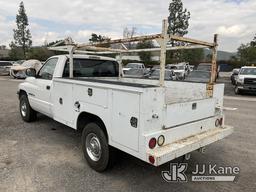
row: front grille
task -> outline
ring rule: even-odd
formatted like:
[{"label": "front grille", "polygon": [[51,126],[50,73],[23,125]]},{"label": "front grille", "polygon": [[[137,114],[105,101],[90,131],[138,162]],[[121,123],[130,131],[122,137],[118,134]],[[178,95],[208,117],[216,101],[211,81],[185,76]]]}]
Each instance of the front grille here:
[{"label": "front grille", "polygon": [[244,80],[244,84],[256,85],[256,78],[245,78]]}]

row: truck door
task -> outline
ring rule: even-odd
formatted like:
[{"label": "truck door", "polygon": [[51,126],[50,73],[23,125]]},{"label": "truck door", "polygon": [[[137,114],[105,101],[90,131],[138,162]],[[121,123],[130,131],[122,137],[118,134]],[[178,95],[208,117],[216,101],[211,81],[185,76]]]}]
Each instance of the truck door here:
[{"label": "truck door", "polygon": [[58,61],[58,58],[49,58],[43,66],[38,73],[36,78],[34,82],[34,89],[31,90],[29,94],[31,106],[36,110],[40,112],[49,116],[52,116],[51,107],[52,103],[51,102],[51,97],[52,80],[55,68]]}]

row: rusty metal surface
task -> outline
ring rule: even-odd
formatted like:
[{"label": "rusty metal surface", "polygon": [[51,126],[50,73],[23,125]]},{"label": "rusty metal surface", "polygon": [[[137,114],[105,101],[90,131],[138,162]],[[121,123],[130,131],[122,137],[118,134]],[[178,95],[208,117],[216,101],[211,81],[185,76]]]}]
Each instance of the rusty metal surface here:
[{"label": "rusty metal surface", "polygon": [[[207,42],[190,38],[177,36],[173,35],[167,34],[168,24],[167,20],[165,19],[162,26],[162,34],[157,34],[140,36],[129,38],[118,39],[112,40],[108,40],[101,42],[91,43],[75,44],[71,38],[69,37],[49,48],[52,50],[64,51],[68,51],[71,59],[71,54],[77,51],[81,53],[107,54],[114,53],[126,53],[145,52],[160,51],[160,77],[159,82],[160,86],[164,86],[164,75],[166,56],[166,50],[190,49],[195,48],[200,48],[196,46],[203,46],[202,48],[206,47],[211,48],[213,52],[212,61],[212,68],[211,79],[209,83],[211,85],[215,83],[216,77],[216,72],[217,66],[216,62],[217,58],[217,48],[218,44],[217,43],[218,37],[216,34],[214,37],[214,42],[212,43]],[[147,40],[156,40],[160,46],[160,48],[144,49],[132,50],[128,50],[124,44],[130,42],[146,41]],[[168,42],[172,40],[183,42],[190,44],[186,46],[172,47],[168,47]],[[120,44],[122,48],[116,49],[103,47],[106,45],[111,45],[113,44]],[[207,95],[212,96],[213,90],[207,88]],[[63,43],[68,47],[63,46],[55,47]],[[70,68],[74,68],[71,65]],[[72,76],[72,74],[69,75]]]}]

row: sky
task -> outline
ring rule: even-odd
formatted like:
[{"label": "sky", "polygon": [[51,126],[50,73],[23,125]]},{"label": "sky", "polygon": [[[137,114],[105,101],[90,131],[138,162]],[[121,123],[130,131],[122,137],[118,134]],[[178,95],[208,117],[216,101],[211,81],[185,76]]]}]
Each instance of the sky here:
[{"label": "sky", "polygon": [[[33,0],[23,0],[29,20],[29,25],[32,35],[33,45],[36,46],[70,36],[77,42],[87,42],[90,37],[91,33],[96,33],[111,37],[113,39],[122,37],[124,27],[136,27],[138,35],[152,34],[161,32],[162,19],[169,17],[168,8],[171,0],[75,0],[43,0],[39,1]],[[219,49],[225,51],[235,52],[241,43],[246,43],[252,40],[256,33],[256,0],[183,0],[184,7],[190,11],[191,14],[189,33],[185,36],[207,41],[213,41],[213,34],[219,33]],[[18,11],[20,0],[0,0],[0,45],[9,45],[13,38],[13,30],[15,27],[15,18]]]}]

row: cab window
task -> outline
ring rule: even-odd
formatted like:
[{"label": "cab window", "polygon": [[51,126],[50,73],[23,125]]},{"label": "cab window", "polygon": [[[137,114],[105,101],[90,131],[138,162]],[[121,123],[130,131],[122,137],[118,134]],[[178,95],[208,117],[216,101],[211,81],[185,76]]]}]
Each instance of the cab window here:
[{"label": "cab window", "polygon": [[47,80],[51,80],[53,77],[54,72],[56,65],[58,61],[58,58],[52,58],[47,61],[46,62],[43,66],[38,73],[37,78],[45,79]]},{"label": "cab window", "polygon": [[[82,59],[74,59],[73,62],[73,76],[76,77],[118,77],[119,71],[119,67],[118,63],[114,61],[102,60]],[[63,77],[69,77],[69,60],[68,60],[65,65],[63,73]]]}]

